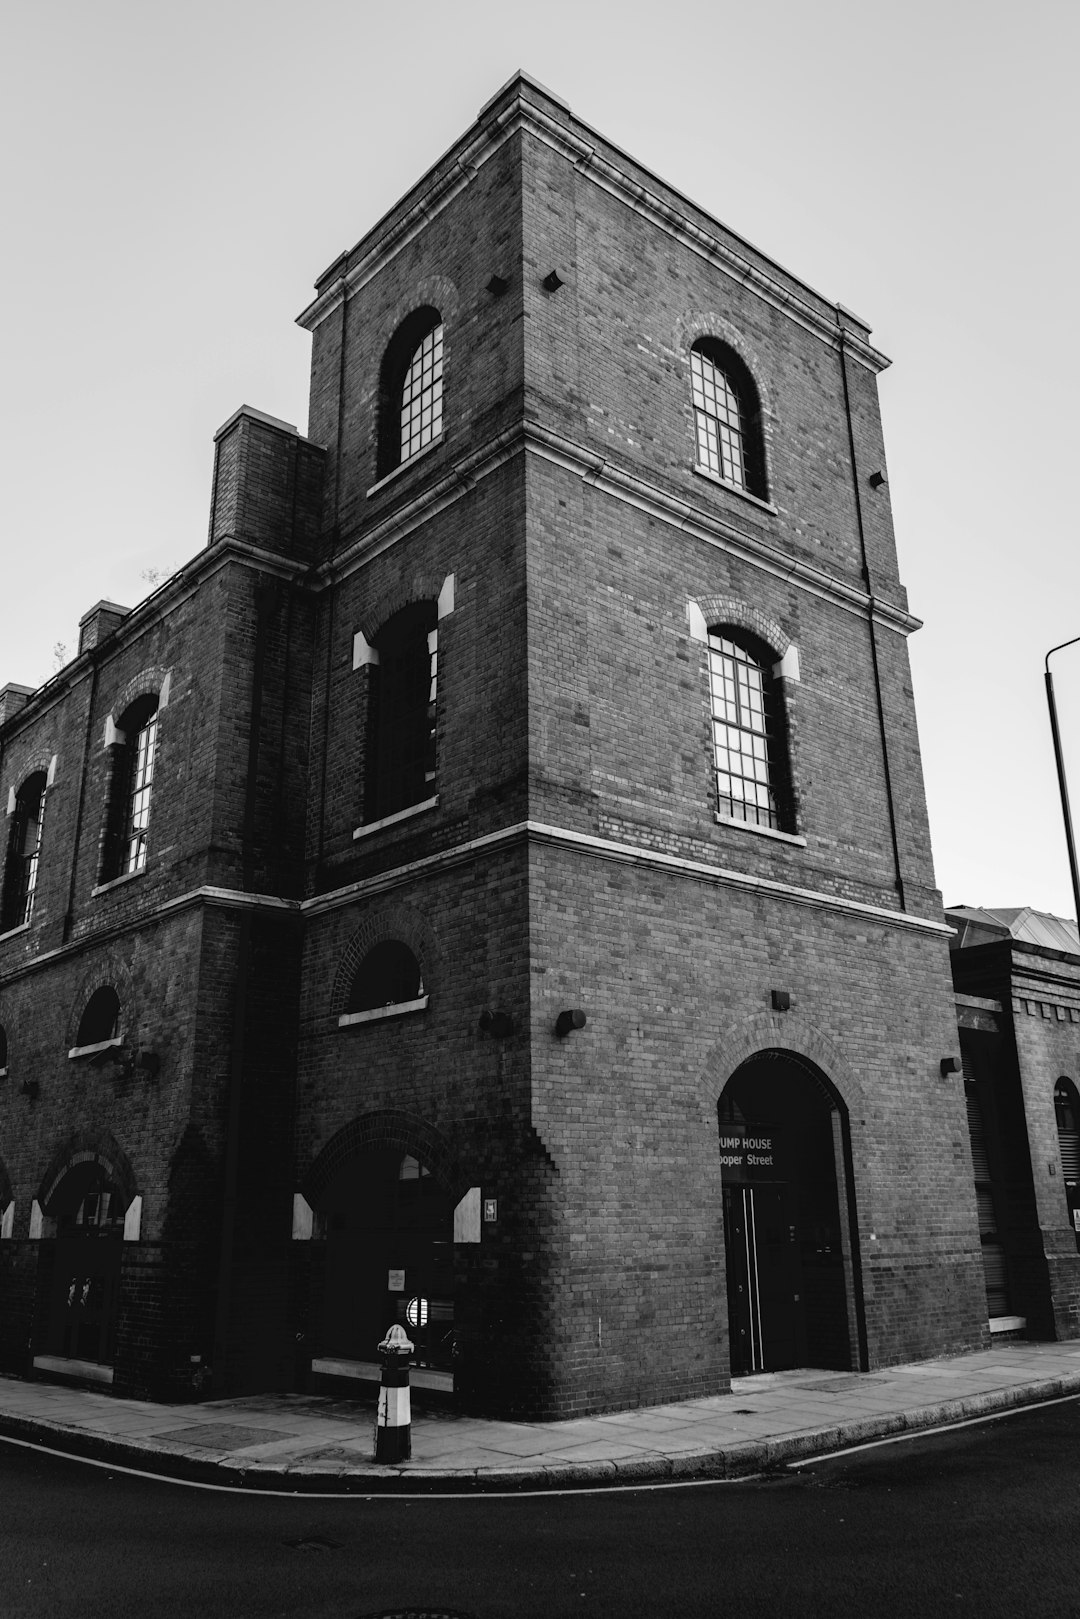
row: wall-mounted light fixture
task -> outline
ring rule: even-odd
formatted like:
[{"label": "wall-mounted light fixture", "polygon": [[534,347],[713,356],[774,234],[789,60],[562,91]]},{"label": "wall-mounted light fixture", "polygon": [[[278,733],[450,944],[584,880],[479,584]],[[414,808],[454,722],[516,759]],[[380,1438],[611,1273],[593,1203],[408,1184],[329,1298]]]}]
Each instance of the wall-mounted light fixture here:
[{"label": "wall-mounted light fixture", "polygon": [[954,1055],[940,1058],[940,1073],[942,1078],[945,1078],[952,1074],[958,1073],[962,1071],[962,1062],[960,1058]]},{"label": "wall-mounted light fixture", "polygon": [[877,470],[869,475],[868,481],[871,487],[875,490],[883,486],[887,483],[886,475],[881,470]]},{"label": "wall-mounted light fixture", "polygon": [[497,274],[493,274],[486,284],[486,288],[493,296],[500,297],[507,291],[509,284],[508,278],[503,277]]},{"label": "wall-mounted light fixture", "polygon": [[771,1006],[774,1011],[785,1012],[789,1010],[791,1005],[791,999],[790,992],[774,989],[771,992]]},{"label": "wall-mounted light fixture", "polygon": [[559,1013],[555,1025],[555,1032],[557,1036],[564,1037],[572,1031],[581,1029],[585,1027],[587,1020],[585,1012],[579,1009],[568,1009]]},{"label": "wall-mounted light fixture", "polygon": [[542,286],[549,292],[555,292],[564,284],[562,279],[555,270],[551,270],[543,279]]},{"label": "wall-mounted light fixture", "polygon": [[514,1026],[512,1016],[505,1012],[487,1009],[480,1014],[479,1025],[481,1031],[485,1032],[496,1038],[505,1038],[513,1033]]}]

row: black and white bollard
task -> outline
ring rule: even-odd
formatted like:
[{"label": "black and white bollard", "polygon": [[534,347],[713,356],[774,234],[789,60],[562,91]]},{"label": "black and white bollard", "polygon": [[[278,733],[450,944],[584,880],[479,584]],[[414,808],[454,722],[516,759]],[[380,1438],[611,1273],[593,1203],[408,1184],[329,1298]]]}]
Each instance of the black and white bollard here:
[{"label": "black and white bollard", "polygon": [[374,1460],[378,1463],[393,1464],[411,1457],[411,1425],[409,1363],[414,1347],[401,1326],[396,1324],[388,1329],[386,1336],[377,1348],[382,1368],[380,1392],[376,1419]]}]

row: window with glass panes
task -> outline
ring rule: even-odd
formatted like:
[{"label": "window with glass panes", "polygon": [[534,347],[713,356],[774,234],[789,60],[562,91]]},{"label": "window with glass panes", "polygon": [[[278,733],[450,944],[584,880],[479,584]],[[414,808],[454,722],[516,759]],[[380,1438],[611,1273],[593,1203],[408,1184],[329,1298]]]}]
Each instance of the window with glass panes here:
[{"label": "window with glass panes", "polygon": [[9,839],[0,927],[9,929],[27,924],[32,918],[39,862],[47,777],[45,771],[32,774],[17,792]]},{"label": "window with glass panes", "polygon": [[691,351],[692,392],[696,427],[698,461],[701,466],[715,475],[742,488],[747,485],[743,445],[743,419],[738,395],[729,377],[710,357],[699,349]]},{"label": "window with glass panes", "polygon": [[123,854],[121,875],[142,870],[146,863],[148,830],[157,741],[158,712],[156,708],[136,731],[129,744],[131,751],[131,776],[126,809]]},{"label": "window with glass panes", "polygon": [[708,654],[718,808],[721,813],[775,829],[781,826],[777,754],[778,706],[771,669],[746,646],[721,628],[709,632]]},{"label": "window with glass panes", "polygon": [[441,434],[442,425],[443,328],[441,322],[426,334],[414,354],[407,371],[402,389],[400,425],[400,459],[403,463]]}]

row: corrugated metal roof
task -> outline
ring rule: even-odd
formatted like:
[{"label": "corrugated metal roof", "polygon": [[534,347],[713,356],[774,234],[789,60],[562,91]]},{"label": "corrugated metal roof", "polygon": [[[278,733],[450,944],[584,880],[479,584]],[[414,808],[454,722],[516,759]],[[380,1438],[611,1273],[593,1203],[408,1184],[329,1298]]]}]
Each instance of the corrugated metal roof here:
[{"label": "corrugated metal roof", "polygon": [[960,931],[953,948],[966,948],[998,938],[1009,937],[1041,947],[1080,955],[1080,932],[1075,921],[1037,911],[1030,907],[994,908],[956,906],[947,908],[946,917]]}]

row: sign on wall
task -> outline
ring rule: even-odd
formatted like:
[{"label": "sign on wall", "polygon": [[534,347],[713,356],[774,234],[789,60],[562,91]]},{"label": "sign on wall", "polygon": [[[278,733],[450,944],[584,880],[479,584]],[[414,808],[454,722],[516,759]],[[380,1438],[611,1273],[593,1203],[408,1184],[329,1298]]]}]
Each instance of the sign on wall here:
[{"label": "sign on wall", "polygon": [[747,1129],[745,1133],[733,1131],[729,1126],[720,1130],[719,1146],[723,1180],[741,1182],[756,1178],[773,1179],[779,1177],[777,1132],[771,1129],[761,1130]]}]

